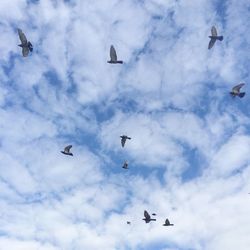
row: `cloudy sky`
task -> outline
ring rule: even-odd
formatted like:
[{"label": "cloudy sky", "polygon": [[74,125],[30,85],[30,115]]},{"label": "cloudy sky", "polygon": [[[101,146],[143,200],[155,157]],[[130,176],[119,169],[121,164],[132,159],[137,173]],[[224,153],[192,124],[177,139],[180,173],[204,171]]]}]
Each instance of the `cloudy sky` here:
[{"label": "cloudy sky", "polygon": [[[0,132],[0,250],[114,250],[233,250],[237,249],[248,250],[250,245],[250,115],[249,61],[250,35],[249,31],[250,2],[245,0],[67,0],[1,0],[0,8]],[[35,51],[26,58],[22,58],[17,29],[21,28],[33,45]],[[230,97],[229,92],[233,86],[241,82],[245,82],[246,97],[242,99]],[[218,41],[212,49],[208,50],[210,30],[213,24],[224,38],[222,42]],[[112,65],[107,63],[111,43],[116,48],[119,59],[124,61],[124,65]],[[156,214],[157,221],[147,224],[142,219],[144,210]],[[72,144],[73,158],[60,153],[67,144]],[[120,137],[123,133],[133,138],[127,141],[125,147],[121,148]],[[162,227],[166,217],[175,227]],[[129,164],[129,171],[121,167],[126,159]]]}]

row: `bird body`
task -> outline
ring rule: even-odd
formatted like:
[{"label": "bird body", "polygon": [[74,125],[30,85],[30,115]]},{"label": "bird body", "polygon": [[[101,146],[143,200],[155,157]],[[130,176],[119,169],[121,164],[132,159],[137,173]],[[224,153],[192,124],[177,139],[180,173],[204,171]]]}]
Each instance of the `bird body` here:
[{"label": "bird body", "polygon": [[121,144],[123,148],[125,145],[125,143],[127,139],[131,140],[131,138],[125,135],[120,136],[121,138]]},{"label": "bird body", "polygon": [[128,169],[128,163],[129,162],[125,161],[122,167],[122,168],[127,169]]},{"label": "bird body", "polygon": [[27,57],[29,53],[29,51],[31,52],[33,51],[33,47],[30,41],[27,41],[27,39],[25,35],[20,28],[19,30],[18,28],[19,39],[20,37],[21,44],[17,45],[22,48],[22,53],[23,57]]},{"label": "bird body", "polygon": [[151,221],[156,221],[156,219],[151,219],[151,218],[148,212],[145,210],[144,213],[144,217],[146,218],[141,219],[145,221],[145,223],[149,223]]},{"label": "bird body", "polygon": [[65,147],[63,152],[62,150],[61,153],[64,153],[62,154],[73,156],[73,155],[70,151],[70,150],[72,147],[72,145],[69,145]]},{"label": "bird body", "polygon": [[245,84],[246,83],[241,83],[233,87],[231,92],[230,93],[232,97],[239,96],[237,97],[243,98],[245,96],[245,92],[240,92],[240,90]]},{"label": "bird body", "polygon": [[111,45],[110,50],[110,61],[107,61],[108,63],[113,64],[123,64],[123,61],[119,60],[117,60],[117,56],[116,51],[113,45]]},{"label": "bird body", "polygon": [[170,224],[169,220],[167,218],[165,221],[165,225],[164,223],[163,226],[174,226],[174,224]]},{"label": "bird body", "polygon": [[217,31],[215,27],[216,26],[212,26],[211,31],[211,36],[209,36],[210,40],[208,47],[208,49],[211,49],[214,45],[216,41],[217,40],[221,41],[223,40],[223,36],[219,36],[217,35]]}]

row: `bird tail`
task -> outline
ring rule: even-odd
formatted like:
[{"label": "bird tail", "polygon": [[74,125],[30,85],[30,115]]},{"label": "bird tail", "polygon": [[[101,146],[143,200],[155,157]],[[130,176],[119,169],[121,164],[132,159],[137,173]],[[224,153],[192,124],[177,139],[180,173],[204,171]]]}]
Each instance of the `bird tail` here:
[{"label": "bird tail", "polygon": [[239,93],[239,97],[242,98],[245,96],[245,92],[241,92],[243,93]]},{"label": "bird tail", "polygon": [[151,219],[151,221],[156,221],[156,219]]},{"label": "bird tail", "polygon": [[223,40],[223,36],[217,36],[217,39],[221,41]]}]

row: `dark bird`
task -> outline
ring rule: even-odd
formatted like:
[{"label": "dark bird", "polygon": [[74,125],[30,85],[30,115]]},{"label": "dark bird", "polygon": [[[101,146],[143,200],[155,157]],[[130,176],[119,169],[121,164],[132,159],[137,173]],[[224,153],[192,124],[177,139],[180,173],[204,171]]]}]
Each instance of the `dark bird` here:
[{"label": "dark bird", "polygon": [[151,219],[151,218],[149,214],[145,209],[144,212],[144,217],[146,217],[141,220],[145,220],[146,223],[149,223],[151,221],[156,221],[156,219]]},{"label": "dark bird", "polygon": [[61,153],[64,153],[62,154],[73,156],[73,155],[70,151],[70,150],[72,147],[72,145],[69,145],[65,147],[63,152],[62,150]]},{"label": "dark bird", "polygon": [[122,147],[124,147],[126,140],[129,139],[130,141],[131,138],[125,135],[120,136],[121,138],[121,143]]},{"label": "dark bird", "polygon": [[109,63],[114,64],[123,64],[123,61],[117,60],[117,56],[116,51],[113,45],[111,45],[110,50],[110,61],[106,61]]},{"label": "dark bird", "polygon": [[31,52],[33,51],[33,47],[30,41],[27,41],[27,39],[25,35],[22,31],[23,30],[19,29],[18,30],[19,37],[21,41],[21,44],[17,45],[21,47],[22,47],[22,53],[23,57],[27,57],[29,53],[29,51]]},{"label": "dark bird", "polygon": [[131,225],[131,222],[129,221],[126,222],[128,223],[126,224]]},{"label": "dark bird", "polygon": [[211,49],[214,45],[216,41],[217,40],[223,41],[221,40],[223,40],[223,36],[219,36],[217,35],[217,31],[215,27],[213,26],[212,25],[211,32],[211,36],[209,36],[210,40],[208,47],[208,49]]},{"label": "dark bird", "polygon": [[246,83],[241,83],[233,87],[231,92],[230,93],[232,97],[239,96],[241,98],[243,98],[245,96],[245,92],[240,92],[240,90],[245,84]]},{"label": "dark bird", "polygon": [[153,216],[156,216],[156,213],[152,213]]},{"label": "dark bird", "polygon": [[165,225],[164,223],[163,226],[174,226],[174,224],[170,224],[169,220],[167,218],[165,221]]},{"label": "dark bird", "polygon": [[122,167],[122,168],[127,169],[128,169],[128,163],[129,162],[125,161]]}]

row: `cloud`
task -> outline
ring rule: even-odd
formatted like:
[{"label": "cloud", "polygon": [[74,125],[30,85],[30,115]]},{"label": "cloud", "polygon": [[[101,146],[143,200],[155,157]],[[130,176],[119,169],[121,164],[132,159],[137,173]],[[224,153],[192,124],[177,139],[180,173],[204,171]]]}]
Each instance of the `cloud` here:
[{"label": "cloud", "polygon": [[[232,99],[228,94],[233,85],[241,81],[248,82],[249,78],[248,67],[249,57],[246,52],[250,37],[247,31],[248,10],[245,4],[232,0],[223,4],[218,1],[164,1],[160,0],[138,1],[105,0],[101,2],[86,1],[14,1],[2,3],[0,11],[2,38],[0,42],[0,113],[1,117],[0,124],[0,204],[0,249],[7,249],[135,249],[249,249],[249,215],[249,132],[248,97]],[[28,58],[22,58],[16,27],[21,28],[34,46],[34,50]],[[225,39],[215,44],[212,50],[207,49],[212,24]],[[107,63],[111,43],[115,46],[119,59],[124,61],[124,65],[111,65]],[[146,224],[142,221],[144,209],[156,215],[157,222]],[[67,157],[59,152],[68,144],[73,144],[73,157]],[[123,149],[120,143],[122,133],[131,136]],[[170,228],[161,226],[167,217],[175,226]],[[129,171],[120,168],[126,159],[129,163]]]}]

